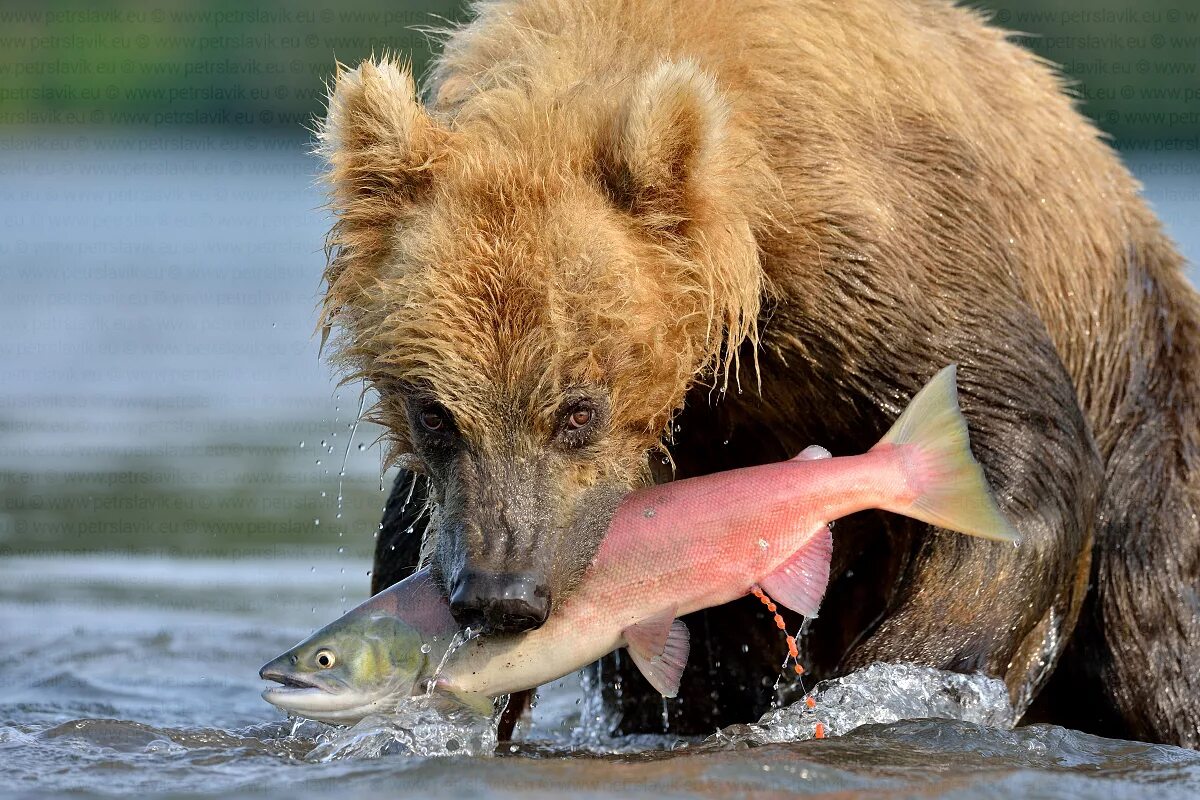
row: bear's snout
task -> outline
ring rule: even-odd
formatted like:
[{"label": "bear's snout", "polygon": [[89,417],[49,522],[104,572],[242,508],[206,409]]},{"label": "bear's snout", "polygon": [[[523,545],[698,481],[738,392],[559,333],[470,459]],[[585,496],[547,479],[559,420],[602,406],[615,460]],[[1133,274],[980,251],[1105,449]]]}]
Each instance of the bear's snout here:
[{"label": "bear's snout", "polygon": [[450,609],[457,622],[465,627],[493,632],[517,633],[537,628],[545,622],[550,608],[551,593],[545,577],[524,573],[498,573],[462,570],[450,588]]}]

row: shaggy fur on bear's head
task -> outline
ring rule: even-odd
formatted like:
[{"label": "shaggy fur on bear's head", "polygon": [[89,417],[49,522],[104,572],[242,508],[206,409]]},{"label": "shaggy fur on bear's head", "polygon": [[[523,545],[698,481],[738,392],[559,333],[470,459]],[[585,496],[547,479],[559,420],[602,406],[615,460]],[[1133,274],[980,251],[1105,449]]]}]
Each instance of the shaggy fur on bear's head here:
[{"label": "shaggy fur on bear's head", "polygon": [[[631,86],[598,86],[494,87],[478,102],[436,115],[421,106],[408,67],[386,57],[338,72],[321,138],[337,221],[330,234],[325,329],[340,328],[334,358],[380,393],[374,415],[393,439],[389,457],[431,473],[442,527],[467,528],[466,544],[440,559],[444,574],[482,560],[499,570],[526,569],[486,550],[543,545],[556,592],[574,581],[591,551],[572,547],[571,558],[554,558],[554,548],[565,537],[596,545],[621,494],[647,478],[647,453],[658,447],[688,388],[701,379],[723,387],[737,371],[735,343],[753,338],[765,288],[751,227],[763,200],[760,179],[752,192],[747,176],[762,172],[760,153],[740,151],[727,134],[727,108],[712,79],[688,61],[658,63]],[[564,435],[564,420],[583,405],[595,413],[586,437]],[[446,418],[452,439],[421,430],[419,417],[432,409]]]}]

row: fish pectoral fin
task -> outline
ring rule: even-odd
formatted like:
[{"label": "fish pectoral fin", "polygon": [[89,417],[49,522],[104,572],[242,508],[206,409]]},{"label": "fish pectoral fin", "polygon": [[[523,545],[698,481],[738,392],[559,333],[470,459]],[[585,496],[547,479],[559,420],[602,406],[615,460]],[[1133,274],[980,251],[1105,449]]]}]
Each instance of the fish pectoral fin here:
[{"label": "fish pectoral fin", "polygon": [[680,680],[690,651],[690,636],[686,625],[680,620],[675,618],[674,609],[669,610],[631,626],[623,631],[628,651],[637,667],[653,687],[665,697],[677,697]]},{"label": "fish pectoral fin", "polygon": [[832,554],[832,535],[827,524],[782,566],[758,583],[762,589],[780,604],[807,617],[816,617],[829,580],[829,572]]},{"label": "fish pectoral fin", "polygon": [[466,708],[483,717],[492,717],[495,711],[495,704],[493,698],[483,694],[462,692],[450,687],[444,686],[436,686],[436,690],[433,694],[435,705],[440,706],[446,710],[452,710],[456,708]]}]

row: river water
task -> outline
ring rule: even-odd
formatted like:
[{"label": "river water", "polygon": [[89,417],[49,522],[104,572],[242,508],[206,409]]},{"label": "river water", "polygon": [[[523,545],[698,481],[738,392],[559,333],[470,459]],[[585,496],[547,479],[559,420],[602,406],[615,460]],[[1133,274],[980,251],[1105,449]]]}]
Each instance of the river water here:
[{"label": "river water", "polygon": [[[705,742],[682,743],[666,735],[627,741],[607,739],[590,719],[575,676],[545,691],[534,714],[540,721],[513,753],[503,746],[497,757],[419,757],[401,745],[382,749],[377,731],[353,737],[315,723],[293,724],[259,699],[258,666],[312,630],[314,606],[322,622],[338,609],[342,590],[333,565],[316,555],[240,560],[114,555],[13,557],[0,562],[0,611],[7,651],[0,661],[0,790],[115,796],[231,794],[287,798],[318,792],[346,798],[374,796],[473,797],[561,796],[567,790],[594,797],[653,794],[668,797],[807,794],[851,797],[1074,797],[1099,795],[1188,798],[1200,791],[1200,754],[1176,748],[1107,740],[1045,725],[1011,731],[958,721],[905,721],[857,728],[843,737],[757,746],[773,736],[740,728]],[[846,707],[863,718],[886,718],[890,697],[911,696],[911,674],[883,668],[853,694],[867,700]],[[939,710],[981,720],[992,712],[986,684],[965,677],[952,705]]]},{"label": "river water", "polygon": [[[821,687],[817,711],[783,710],[765,725],[726,730],[706,741],[681,742],[669,735],[617,741],[606,736],[575,675],[545,690],[519,745],[494,755],[421,756],[436,738],[444,751],[472,752],[487,735],[476,723],[414,715],[339,732],[313,723],[294,725],[260,699],[259,665],[365,598],[373,533],[383,501],[372,426],[355,427],[359,390],[341,386],[318,359],[313,331],[325,220],[313,163],[296,140],[164,132],[152,138],[114,134],[0,137],[0,315],[5,327],[0,348],[0,607],[0,792],[126,796],[235,794],[294,797],[299,793],[476,797],[580,795],[918,797],[1194,797],[1200,794],[1200,754],[1175,748],[1106,740],[1046,725],[1007,730],[989,683],[884,666],[854,682]],[[1172,234],[1195,263],[1199,258],[1200,159],[1133,161]],[[803,742],[818,717],[843,736]]]}]

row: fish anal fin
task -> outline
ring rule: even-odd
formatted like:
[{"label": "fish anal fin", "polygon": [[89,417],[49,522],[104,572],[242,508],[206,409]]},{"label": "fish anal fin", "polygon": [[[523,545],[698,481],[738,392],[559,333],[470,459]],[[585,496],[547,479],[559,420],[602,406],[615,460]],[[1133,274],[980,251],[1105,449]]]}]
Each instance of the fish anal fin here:
[{"label": "fish anal fin", "polygon": [[816,617],[829,580],[829,572],[832,555],[832,534],[826,524],[806,544],[774,572],[759,582],[762,589],[780,604],[807,617]]},{"label": "fish anal fin", "polygon": [[623,631],[628,651],[635,664],[653,687],[665,697],[675,697],[690,650],[690,636],[686,625],[680,620],[675,618],[674,609],[668,610],[631,626]]}]

